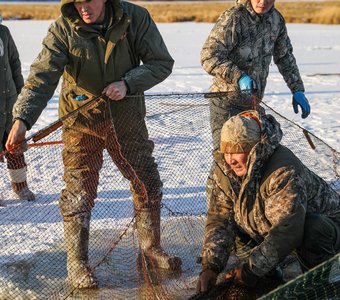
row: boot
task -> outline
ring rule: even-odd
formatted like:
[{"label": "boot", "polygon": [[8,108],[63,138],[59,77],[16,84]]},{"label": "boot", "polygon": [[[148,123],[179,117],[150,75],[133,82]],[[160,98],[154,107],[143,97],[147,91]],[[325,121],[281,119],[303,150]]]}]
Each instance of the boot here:
[{"label": "boot", "polygon": [[33,192],[29,189],[27,184],[26,175],[27,170],[26,167],[24,167],[20,169],[9,169],[9,173],[11,181],[11,184],[13,192],[17,195],[20,200],[24,200],[31,201],[35,200],[35,196]]},{"label": "boot", "polygon": [[67,253],[67,271],[68,275],[67,280],[68,284],[77,289],[83,289],[96,288],[98,287],[98,283],[88,265],[88,256],[89,234],[90,217],[92,213],[85,213],[83,214],[64,218],[64,236]]},{"label": "boot", "polygon": [[12,189],[15,194],[17,195],[20,200],[34,201],[35,199],[35,194],[29,189],[27,185],[27,181],[26,181],[18,183],[12,182],[11,183]]},{"label": "boot", "polygon": [[157,207],[150,208],[146,208],[138,209],[136,216],[136,222],[139,244],[142,251],[142,254],[150,265],[156,268],[165,269],[169,270],[176,271],[180,270],[182,262],[180,258],[175,256],[171,256],[166,253],[162,248],[160,244],[160,208],[158,204]]}]

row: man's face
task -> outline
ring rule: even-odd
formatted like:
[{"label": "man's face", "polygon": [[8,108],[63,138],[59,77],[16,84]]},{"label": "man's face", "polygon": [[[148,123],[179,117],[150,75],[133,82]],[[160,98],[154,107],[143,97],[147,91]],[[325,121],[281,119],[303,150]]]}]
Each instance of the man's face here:
[{"label": "man's face", "polygon": [[271,9],[274,4],[275,0],[251,0],[251,4],[254,11],[258,14],[263,14],[267,12]]},{"label": "man's face", "polygon": [[241,153],[233,154],[225,153],[224,156],[224,158],[227,163],[235,173],[238,176],[243,176],[246,174],[247,166],[247,161],[249,153]]},{"label": "man's face", "polygon": [[74,5],[78,12],[80,16],[86,24],[99,23],[103,22],[105,15],[105,4],[106,0],[88,0],[90,1],[82,2],[75,2]]}]

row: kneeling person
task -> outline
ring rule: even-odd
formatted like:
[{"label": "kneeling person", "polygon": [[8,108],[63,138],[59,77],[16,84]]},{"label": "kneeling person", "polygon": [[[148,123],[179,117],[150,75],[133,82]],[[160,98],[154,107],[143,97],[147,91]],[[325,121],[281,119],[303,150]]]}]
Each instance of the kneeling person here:
[{"label": "kneeling person", "polygon": [[282,133],[279,123],[270,115],[260,117],[256,111],[246,111],[231,118],[224,123],[221,134],[220,152],[215,157],[216,165],[213,178],[213,190],[208,199],[209,203],[202,254],[202,271],[198,279],[197,292],[203,292],[216,282],[217,275],[225,268],[231,251],[235,249],[237,255],[243,259],[240,267],[231,272],[238,284],[255,287],[257,280],[276,268],[279,263],[295,249],[302,269],[307,270],[334,256],[340,249],[340,196],[326,182],[310,170],[287,148],[280,144]]}]

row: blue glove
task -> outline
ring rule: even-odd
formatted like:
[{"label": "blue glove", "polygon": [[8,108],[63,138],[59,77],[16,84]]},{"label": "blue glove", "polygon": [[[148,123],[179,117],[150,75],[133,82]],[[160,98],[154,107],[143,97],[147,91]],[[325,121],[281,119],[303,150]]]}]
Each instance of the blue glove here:
[{"label": "blue glove", "polygon": [[295,113],[298,113],[298,104],[301,108],[302,112],[302,118],[307,118],[307,117],[310,113],[310,106],[308,101],[304,94],[304,92],[300,91],[293,93],[293,97],[292,102],[293,108]]},{"label": "blue glove", "polygon": [[256,88],[256,85],[254,81],[249,75],[245,74],[243,74],[238,81],[238,85],[240,90],[246,93],[251,94],[253,93]]},{"label": "blue glove", "polygon": [[73,98],[74,100],[79,101],[83,101],[88,99],[89,98],[85,95],[75,95]]}]

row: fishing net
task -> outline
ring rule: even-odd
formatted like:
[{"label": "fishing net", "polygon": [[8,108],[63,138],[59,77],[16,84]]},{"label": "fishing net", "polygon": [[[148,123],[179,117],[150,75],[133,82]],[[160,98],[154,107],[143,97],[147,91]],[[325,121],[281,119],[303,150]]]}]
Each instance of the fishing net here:
[{"label": "fishing net", "polygon": [[[82,140],[76,133],[61,129],[60,124],[72,128],[76,121],[86,117],[88,111],[98,109],[97,104],[87,107],[55,124],[47,137],[40,131],[32,136],[40,136],[34,143],[29,139],[29,149],[25,154],[27,169],[27,180],[29,187],[36,195],[36,201],[19,201],[12,191],[6,163],[0,164],[1,205],[0,210],[0,299],[188,299],[195,296],[195,287],[201,267],[197,260],[200,255],[202,245],[206,212],[205,185],[212,162],[212,141],[209,120],[209,98],[214,95],[204,93],[180,94],[152,94],[145,96],[147,110],[146,122],[150,138],[156,144],[153,152],[163,184],[163,196],[161,206],[161,246],[167,253],[180,257],[182,261],[181,270],[171,272],[156,268],[145,260],[141,254],[136,227],[136,211],[132,202],[144,201],[144,189],[132,165],[146,163],[136,146],[125,149],[115,137],[115,132],[129,136],[131,131],[124,122],[124,118],[120,120],[121,127],[115,128],[104,122],[94,128],[82,128],[79,132],[90,133],[88,139]],[[65,165],[72,169],[75,161],[84,160],[91,170],[100,170],[97,178],[95,173],[88,172],[86,184],[77,188],[79,193],[99,184],[92,210],[89,244],[89,265],[99,281],[99,289],[82,291],[71,287],[66,281],[66,249],[63,236],[63,220],[59,207],[60,192],[65,188],[63,158]],[[340,188],[339,162],[340,154],[316,136],[287,119],[262,102],[263,109],[280,121],[284,133],[283,144],[288,146],[310,169],[325,179],[335,190]],[[88,146],[89,152],[84,155],[64,155],[65,151],[62,136],[71,140],[68,144]],[[332,283],[339,284],[339,257],[331,262],[336,274],[331,277]],[[109,151],[104,148],[102,139],[97,137],[104,133],[111,142]],[[102,157],[98,157],[98,149],[104,149]],[[257,297],[269,292],[268,288],[262,291]],[[18,168],[23,167],[18,157]],[[139,130],[141,124],[133,129]],[[292,290],[301,292],[301,288]],[[339,288],[336,292],[339,298]]]},{"label": "fishing net", "polygon": [[289,282],[259,299],[261,300],[292,299],[339,299],[340,289],[340,254],[337,255],[306,273]]}]

